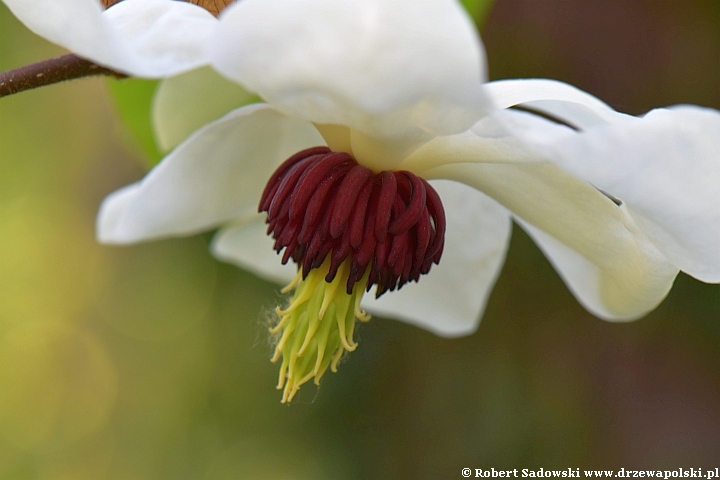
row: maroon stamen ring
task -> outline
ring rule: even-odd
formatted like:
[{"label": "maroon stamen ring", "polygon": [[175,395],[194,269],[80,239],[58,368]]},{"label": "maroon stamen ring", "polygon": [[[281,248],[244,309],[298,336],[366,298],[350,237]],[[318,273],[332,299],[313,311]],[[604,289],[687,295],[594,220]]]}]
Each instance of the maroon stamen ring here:
[{"label": "maroon stamen ring", "polygon": [[369,169],[358,164],[349,153],[333,152],[327,147],[314,147],[295,154],[280,165],[269,180],[260,200],[259,212],[267,212],[268,233],[275,239],[275,250],[279,253],[285,249],[282,259],[284,265],[291,257],[302,269],[303,279],[314,268],[320,267],[329,254],[332,262],[325,281],[332,282],[341,264],[351,258],[351,266],[347,284],[347,294],[351,293],[355,284],[361,280],[370,266],[366,290],[377,284],[376,297],[401,287],[409,281],[416,281],[440,260],[443,251],[446,220],[440,197],[430,184],[408,171],[385,171],[375,174]]}]

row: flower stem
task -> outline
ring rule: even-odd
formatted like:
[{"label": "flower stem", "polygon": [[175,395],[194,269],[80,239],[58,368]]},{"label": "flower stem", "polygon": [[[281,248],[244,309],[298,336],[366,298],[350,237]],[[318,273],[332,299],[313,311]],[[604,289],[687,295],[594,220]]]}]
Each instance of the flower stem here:
[{"label": "flower stem", "polygon": [[90,76],[101,75],[114,76],[118,78],[126,78],[126,75],[106,68],[72,54],[67,54],[8,71],[0,73],[0,98],[6,96],[28,90],[69,80]]}]

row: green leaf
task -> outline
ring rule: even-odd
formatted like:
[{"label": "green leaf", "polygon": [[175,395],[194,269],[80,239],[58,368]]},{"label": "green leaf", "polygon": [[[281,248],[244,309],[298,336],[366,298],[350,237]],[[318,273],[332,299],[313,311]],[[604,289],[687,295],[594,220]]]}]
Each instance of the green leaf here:
[{"label": "green leaf", "polygon": [[151,107],[158,81],[133,78],[121,79],[108,78],[107,84],[112,97],[114,98],[117,110],[124,124],[128,127],[129,135],[129,142],[133,144],[142,156],[147,167],[151,167],[157,164],[162,157],[155,142],[151,120]]},{"label": "green leaf", "polygon": [[494,4],[494,0],[461,0],[462,5],[474,20],[478,28],[482,28]]}]

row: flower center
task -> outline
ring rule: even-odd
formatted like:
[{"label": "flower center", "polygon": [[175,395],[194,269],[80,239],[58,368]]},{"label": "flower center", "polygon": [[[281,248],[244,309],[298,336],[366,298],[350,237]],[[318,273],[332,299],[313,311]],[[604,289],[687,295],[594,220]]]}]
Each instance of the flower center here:
[{"label": "flower center", "polygon": [[376,297],[401,287],[409,281],[416,281],[440,260],[444,244],[445,216],[441,201],[435,190],[424,180],[407,171],[385,171],[375,174],[369,169],[358,164],[349,153],[331,151],[326,147],[315,147],[297,153],[281,164],[270,179],[261,197],[259,211],[267,212],[268,233],[275,239],[275,249],[278,253],[285,249],[282,259],[284,265],[291,257],[302,269],[303,279],[313,269],[321,266],[328,256],[331,262],[325,281],[332,282],[342,262],[351,261],[346,290],[348,295],[369,269],[366,291],[377,284]]},{"label": "flower center", "polygon": [[295,154],[279,166],[268,182],[260,201],[259,211],[267,213],[268,232],[275,240],[275,251],[283,252],[282,263],[287,263],[292,258],[298,266],[298,273],[294,281],[284,289],[283,294],[295,289],[290,305],[284,309],[276,308],[280,321],[270,332],[279,336],[273,361],[283,358],[278,389],[284,389],[283,403],[290,401],[302,384],[314,377],[316,385],[329,366],[333,372],[344,352],[354,350],[353,334],[356,318],[366,322],[370,318],[358,308],[363,294],[376,285],[376,296],[400,288],[409,281],[416,281],[440,260],[444,246],[445,214],[438,194],[426,181],[407,171],[384,171],[376,173],[358,164],[349,153],[331,151],[328,147],[314,147]]}]

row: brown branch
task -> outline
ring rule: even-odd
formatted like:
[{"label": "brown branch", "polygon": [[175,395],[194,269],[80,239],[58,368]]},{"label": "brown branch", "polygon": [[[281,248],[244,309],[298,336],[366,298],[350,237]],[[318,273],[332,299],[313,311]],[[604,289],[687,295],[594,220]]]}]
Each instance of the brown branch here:
[{"label": "brown branch", "polygon": [[126,75],[114,71],[98,65],[72,54],[62,56],[39,62],[16,69],[0,73],[0,98],[24,91],[69,80],[91,76],[101,75],[114,76],[118,78],[126,78]]}]

